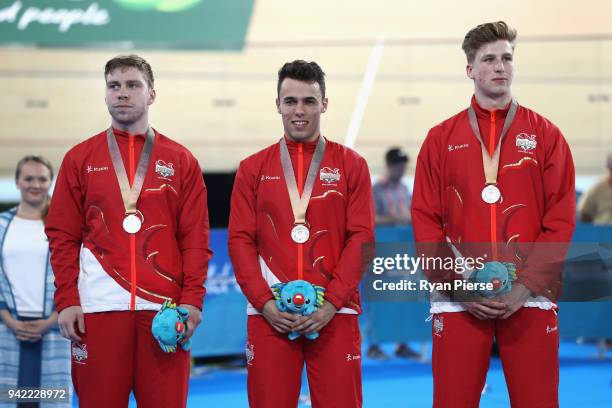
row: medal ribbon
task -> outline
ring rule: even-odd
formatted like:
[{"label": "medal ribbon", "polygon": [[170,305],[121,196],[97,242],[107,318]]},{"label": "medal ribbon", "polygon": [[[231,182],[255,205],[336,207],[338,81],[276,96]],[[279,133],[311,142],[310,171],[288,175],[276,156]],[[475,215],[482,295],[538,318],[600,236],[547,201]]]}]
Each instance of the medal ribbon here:
[{"label": "medal ribbon", "polygon": [[481,136],[475,112],[472,105],[469,106],[468,111],[469,121],[474,134],[480,143],[481,145],[484,172],[486,184],[496,184],[500,157],[500,153],[502,142],[510,126],[514,119],[519,104],[513,99],[504,123],[499,142],[498,142],[492,157],[491,157]]},{"label": "medal ribbon", "polygon": [[142,152],[138,164],[133,184],[131,188],[118,145],[111,127],[107,131],[107,142],[109,151],[112,161],[116,176],[118,181],[125,210],[125,214],[135,214],[137,211],[136,206],[144,181],[146,172],[151,159],[151,155],[154,143],[155,134],[150,126],[146,132],[146,137]]},{"label": "medal ribbon", "polygon": [[294,217],[295,224],[306,224],[305,218],[307,209],[310,199],[315,181],[316,175],[319,169],[325,150],[326,142],[323,136],[320,136],[310,164],[303,192],[301,196],[298,191],[296,179],[286,141],[284,137],[280,140],[280,158],[285,180],[289,194],[292,209]]}]

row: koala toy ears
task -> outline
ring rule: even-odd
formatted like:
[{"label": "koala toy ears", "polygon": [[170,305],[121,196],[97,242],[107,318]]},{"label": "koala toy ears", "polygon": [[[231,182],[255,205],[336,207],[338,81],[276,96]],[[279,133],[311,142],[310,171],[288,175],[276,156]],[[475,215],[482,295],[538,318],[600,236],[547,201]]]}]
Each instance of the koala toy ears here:
[{"label": "koala toy ears", "polygon": [[[317,285],[311,285],[314,289],[316,294],[316,298],[315,305],[320,308],[324,302],[324,296],[325,288]],[[281,293],[283,289],[288,283],[281,282],[271,286],[271,287],[275,300],[279,300],[281,297]]]}]

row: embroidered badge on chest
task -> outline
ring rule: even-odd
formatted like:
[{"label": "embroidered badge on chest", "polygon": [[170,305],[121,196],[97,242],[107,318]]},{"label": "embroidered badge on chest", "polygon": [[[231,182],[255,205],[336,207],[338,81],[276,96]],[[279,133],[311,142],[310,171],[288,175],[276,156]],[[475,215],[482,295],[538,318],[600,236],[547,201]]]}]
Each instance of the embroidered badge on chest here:
[{"label": "embroidered badge on chest", "polygon": [[338,168],[323,167],[320,171],[320,181],[326,184],[336,183],[339,182],[341,177],[340,172]]},{"label": "embroidered badge on chest", "polygon": [[525,133],[521,133],[516,136],[516,146],[519,150],[521,152],[525,153],[536,148],[537,144],[536,135],[529,135]]},{"label": "embroidered badge on chest", "polygon": [[167,163],[162,160],[157,160],[155,164],[155,171],[160,177],[160,178],[171,181],[170,177],[174,177],[174,172],[173,163]]}]

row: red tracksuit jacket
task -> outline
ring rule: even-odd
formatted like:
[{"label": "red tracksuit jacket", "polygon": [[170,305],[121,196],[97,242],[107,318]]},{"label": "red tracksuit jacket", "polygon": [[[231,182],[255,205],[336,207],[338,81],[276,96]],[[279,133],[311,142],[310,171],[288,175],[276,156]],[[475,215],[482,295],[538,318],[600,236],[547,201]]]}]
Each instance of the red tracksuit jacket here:
[{"label": "red tracksuit jacket", "polygon": [[[209,248],[209,228],[205,187],[198,162],[186,148],[156,132],[154,148],[137,206],[144,217],[144,222],[140,231],[132,235],[125,232],[122,227],[125,211],[118,182],[107,146],[105,131],[73,147],[65,156],[60,169],[46,224],[46,232],[49,238],[56,287],[55,300],[58,311],[72,305],[81,305],[85,313],[115,310],[156,310],[165,299],[201,307],[205,290],[203,286],[206,277],[208,261],[212,254]],[[129,135],[123,131],[113,130],[131,183],[145,140],[143,135]]]},{"label": "red tracksuit jacket", "polygon": [[[498,243],[510,247],[516,244],[539,249],[538,254],[532,254],[518,264],[518,280],[534,293],[555,300],[558,295],[560,277],[558,269],[546,267],[548,261],[560,261],[565,254],[563,248],[571,239],[575,224],[575,177],[571,152],[559,129],[548,120],[528,108],[519,106],[514,120],[502,142],[497,183],[504,200],[493,205],[485,203],[481,197],[481,191],[485,185],[481,147],[470,126],[467,109],[444,121],[430,130],[418,156],[412,205],[412,216],[416,241],[422,243],[444,242],[447,236],[453,243]],[[491,153],[499,140],[509,106],[505,109],[490,112],[480,107],[472,97],[472,105],[475,109],[481,136]],[[507,260],[518,262],[513,253]],[[552,243],[560,245],[554,250]]]},{"label": "red tracksuit jacket", "polygon": [[[280,160],[280,147],[277,143],[243,160],[238,170],[232,195],[229,231],[229,250],[237,280],[243,292],[253,307],[260,310],[267,301],[274,298],[270,289],[270,277],[264,269],[271,271],[275,279],[285,282],[297,279],[303,279],[326,288],[325,298],[338,309],[346,307],[360,313],[358,286],[367,263],[362,246],[374,243],[374,212],[369,171],[365,160],[354,151],[334,142],[327,141],[326,150],[314,186],[305,218],[310,225],[310,238],[305,244],[295,244],[290,234],[294,224],[294,218]],[[294,169],[297,185],[302,189],[317,142],[297,143],[287,140],[288,148]]]}]

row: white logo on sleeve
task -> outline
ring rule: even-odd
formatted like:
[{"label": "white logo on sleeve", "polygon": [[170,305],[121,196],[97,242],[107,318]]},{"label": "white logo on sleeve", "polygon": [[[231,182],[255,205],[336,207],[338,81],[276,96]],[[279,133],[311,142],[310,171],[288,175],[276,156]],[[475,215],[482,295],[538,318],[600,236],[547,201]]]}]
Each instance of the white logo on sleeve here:
[{"label": "white logo on sleeve", "polygon": [[346,358],[346,360],[347,362],[352,361],[359,360],[361,359],[361,355],[359,354],[351,355],[353,354],[347,353]]}]

